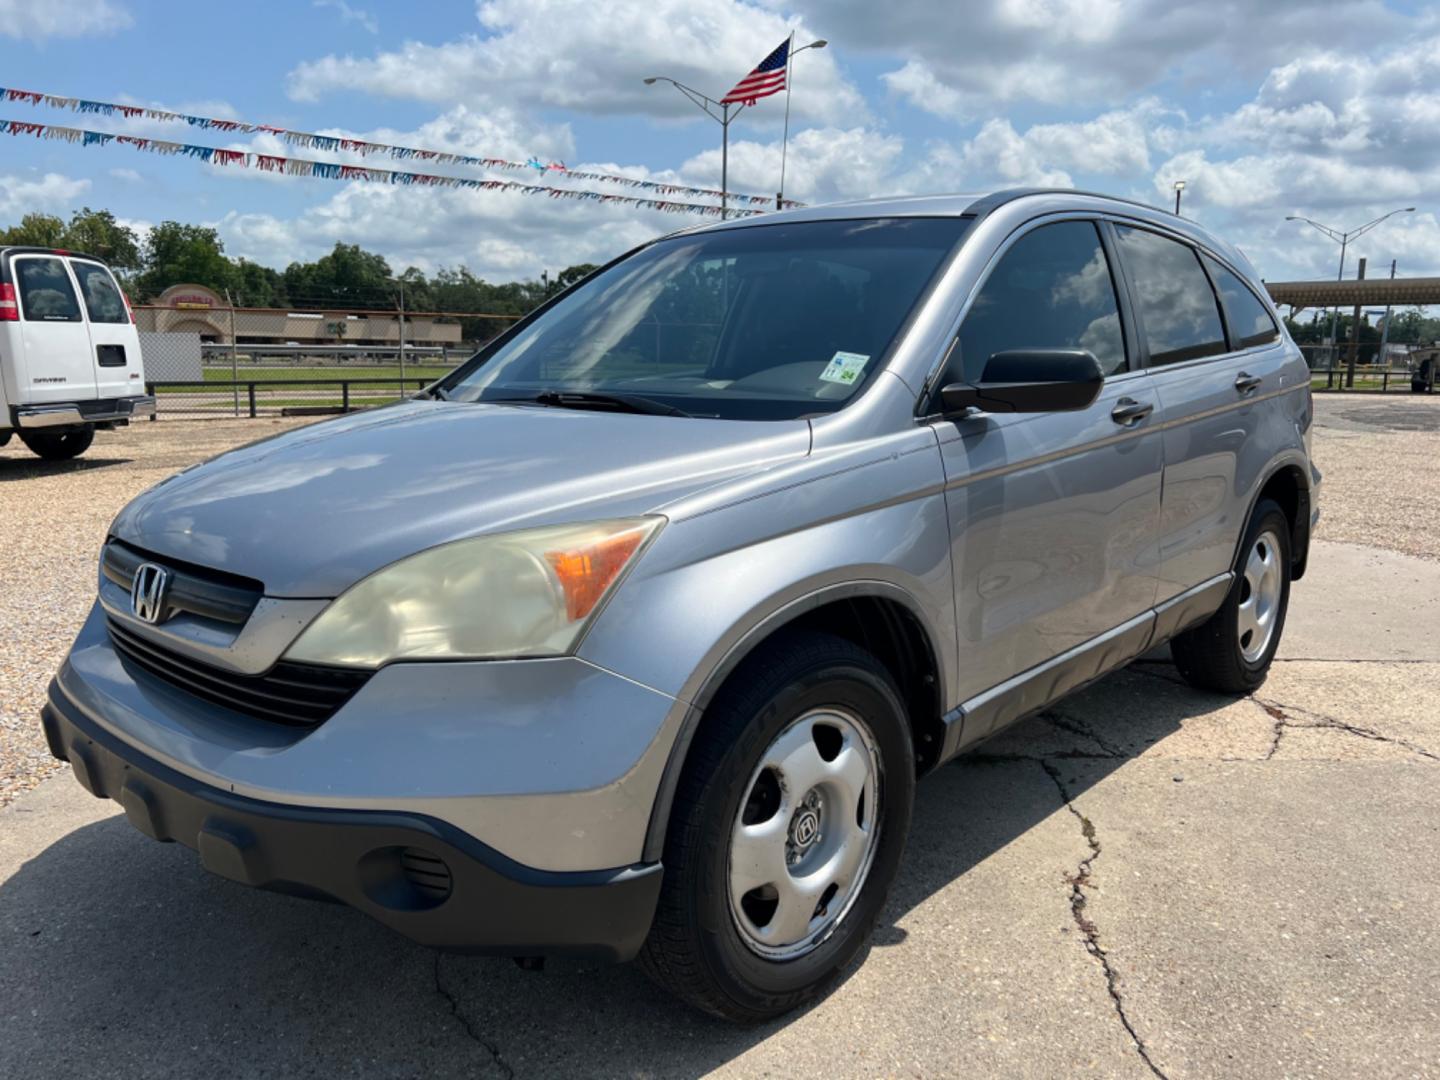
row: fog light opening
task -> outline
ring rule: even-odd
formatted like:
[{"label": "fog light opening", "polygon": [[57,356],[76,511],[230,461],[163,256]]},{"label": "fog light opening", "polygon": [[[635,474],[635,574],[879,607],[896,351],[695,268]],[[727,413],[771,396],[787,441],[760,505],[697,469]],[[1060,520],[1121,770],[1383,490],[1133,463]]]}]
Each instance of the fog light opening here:
[{"label": "fog light opening", "polygon": [[363,892],[374,902],[389,909],[403,911],[423,911],[439,906],[451,896],[453,884],[450,868],[442,858],[429,851],[415,847],[385,847],[368,852],[358,863],[357,868]]}]

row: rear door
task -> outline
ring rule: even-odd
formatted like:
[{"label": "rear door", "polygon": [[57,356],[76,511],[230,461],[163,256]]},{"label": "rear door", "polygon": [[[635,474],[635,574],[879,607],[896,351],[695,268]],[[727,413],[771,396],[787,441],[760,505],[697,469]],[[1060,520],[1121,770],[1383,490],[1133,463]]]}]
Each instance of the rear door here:
[{"label": "rear door", "polygon": [[21,349],[16,363],[19,400],[16,405],[88,400],[96,397],[96,373],[90,338],[75,286],[64,259],[54,254],[16,254],[11,261],[11,272],[19,304]]},{"label": "rear door", "polygon": [[113,398],[143,393],[143,377],[138,339],[125,299],[108,268],[99,262],[72,257],[69,261],[87,317],[97,398]]},{"label": "rear door", "polygon": [[1151,414],[1158,403],[1146,373],[1131,362],[1120,299],[1103,236],[1092,219],[1039,223],[1020,234],[996,257],[969,308],[937,386],[955,381],[978,382],[990,355],[1003,350],[1029,348],[1082,348],[1096,354],[1107,380],[1095,403],[1081,411],[1031,414],[980,414],[936,424],[945,470],[959,633],[960,698],[968,710],[962,739],[969,744],[1012,718],[1005,710],[1031,693],[1005,696],[1002,683],[1020,677],[1041,688],[1055,683],[1045,673],[1071,649],[1087,655],[1074,663],[1123,661],[1143,644],[1154,599],[1163,445]]},{"label": "rear door", "polygon": [[1159,604],[1229,571],[1249,506],[1248,496],[1274,450],[1261,435],[1285,359],[1279,332],[1269,312],[1237,275],[1178,236],[1116,223],[1117,247],[1132,291],[1147,366],[1159,397],[1160,419],[1165,429],[1165,477],[1160,536]]}]

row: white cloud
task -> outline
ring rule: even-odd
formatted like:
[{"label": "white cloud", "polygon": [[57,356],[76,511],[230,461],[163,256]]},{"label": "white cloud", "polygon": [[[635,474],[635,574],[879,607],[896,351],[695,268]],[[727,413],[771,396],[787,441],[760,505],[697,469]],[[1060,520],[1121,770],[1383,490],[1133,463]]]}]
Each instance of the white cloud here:
[{"label": "white cloud", "polygon": [[[786,197],[811,203],[868,197],[887,190],[905,147],[902,138],[857,127],[850,129],[807,129],[791,135],[786,160]],[[770,195],[778,188],[781,160],[780,140],[766,143],[744,140],[730,143],[729,189]],[[721,155],[719,148],[692,157],[681,166],[679,173],[707,186],[719,187]]]},{"label": "white cloud", "polygon": [[[792,21],[734,0],[651,0],[643,4],[618,0],[481,0],[476,11],[483,32],[438,45],[409,41],[396,50],[362,58],[332,55],[299,65],[289,76],[288,90],[295,99],[309,102],[336,91],[354,91],[422,101],[482,105],[497,101],[521,107],[557,107],[593,114],[643,113],[659,117],[690,118],[696,109],[670,86],[642,84],[643,77],[666,74],[718,98],[798,26]],[[814,50],[795,60],[807,92],[794,100],[795,116],[827,121],[854,116],[865,108],[862,96],[841,77],[829,50]],[[760,102],[755,116],[779,122],[784,103],[778,98]],[[799,26],[797,38],[807,40],[808,28]]]},{"label": "white cloud", "polygon": [[141,174],[136,170],[129,168],[112,168],[107,171],[109,176],[117,180],[130,184],[137,184],[143,181]]},{"label": "white cloud", "polygon": [[108,0],[69,0],[62,4],[37,3],[32,0],[0,0],[0,35],[22,40],[38,40],[50,37],[78,37],[112,33],[132,25],[132,17],[126,9]]},{"label": "white cloud", "polygon": [[266,214],[229,214],[217,222],[228,254],[279,267],[298,259],[315,259],[339,242],[354,243],[382,253],[397,271],[412,264],[430,273],[443,266],[465,265],[478,275],[497,281],[536,276],[547,267],[553,272],[586,261],[602,262],[655,236],[694,223],[694,218],[631,210],[602,213],[586,203],[503,192],[356,184],[289,221]]},{"label": "white cloud", "polygon": [[339,13],[342,23],[355,22],[371,34],[379,34],[378,20],[371,12],[353,7],[344,0],[314,0],[314,6],[334,9]]},{"label": "white cloud", "polygon": [[40,211],[65,215],[76,207],[76,201],[90,189],[90,180],[72,178],[56,173],[48,173],[37,179],[13,175],[0,177],[0,219],[12,224],[27,212]]},{"label": "white cloud", "polygon": [[977,118],[1000,103],[1025,100],[1065,106],[1089,103],[1113,104],[1128,95],[1153,90],[1169,80],[1211,85],[1230,75],[1252,76],[1308,50],[1329,45],[1340,27],[1363,27],[1368,42],[1411,32],[1417,21],[1374,0],[1213,0],[1209,3],[1176,4],[1169,0],[1007,0],[958,7],[926,0],[794,0],[795,8],[812,19],[829,38],[849,42],[848,48],[906,60],[887,80],[929,111]]}]

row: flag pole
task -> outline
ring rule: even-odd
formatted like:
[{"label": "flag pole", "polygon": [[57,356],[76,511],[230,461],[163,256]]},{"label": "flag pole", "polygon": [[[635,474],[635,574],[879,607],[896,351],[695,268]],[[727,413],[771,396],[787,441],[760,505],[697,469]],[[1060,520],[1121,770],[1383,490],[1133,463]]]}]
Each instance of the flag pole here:
[{"label": "flag pole", "polygon": [[776,210],[783,208],[783,196],[788,146],[788,126],[790,111],[791,89],[792,79],[791,68],[794,52],[793,46],[794,40],[794,31],[792,30],[786,56],[786,104],[784,124],[784,132],[782,138],[782,158],[779,189],[777,196]]}]

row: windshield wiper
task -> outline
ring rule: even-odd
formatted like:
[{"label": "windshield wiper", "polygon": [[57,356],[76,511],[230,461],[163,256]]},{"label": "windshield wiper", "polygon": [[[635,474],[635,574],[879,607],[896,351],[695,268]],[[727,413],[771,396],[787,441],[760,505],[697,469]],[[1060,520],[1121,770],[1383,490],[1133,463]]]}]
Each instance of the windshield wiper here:
[{"label": "windshield wiper", "polygon": [[611,409],[638,414],[686,417],[691,415],[678,408],[648,397],[626,393],[544,390],[529,400],[539,404],[553,407],[585,409],[590,408]]}]

